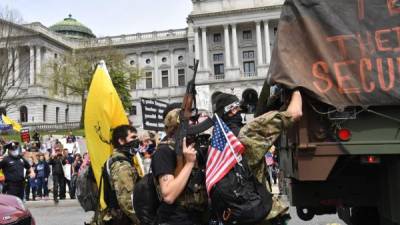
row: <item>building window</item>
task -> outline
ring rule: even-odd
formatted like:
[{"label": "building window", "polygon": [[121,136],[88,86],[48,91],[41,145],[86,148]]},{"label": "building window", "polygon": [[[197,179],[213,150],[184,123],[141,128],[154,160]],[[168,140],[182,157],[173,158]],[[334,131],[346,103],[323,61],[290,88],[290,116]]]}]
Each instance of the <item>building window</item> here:
[{"label": "building window", "polygon": [[134,60],[130,60],[130,65],[133,66],[135,65],[135,61]]},{"label": "building window", "polygon": [[47,106],[48,105],[43,105],[43,122],[46,122]]},{"label": "building window", "polygon": [[130,84],[131,90],[136,90],[136,79],[132,78],[131,79]]},{"label": "building window", "polygon": [[214,43],[218,43],[221,42],[221,33],[215,33],[213,36]]},{"label": "building window", "polygon": [[245,60],[250,59],[250,60],[254,59],[254,51],[244,51],[243,54],[243,59]]},{"label": "building window", "polygon": [[161,70],[162,76],[162,87],[164,88],[169,86],[168,83],[168,70],[163,70],[162,72]]},{"label": "building window", "polygon": [[221,53],[217,54],[213,54],[213,60],[216,62],[222,62],[223,60],[223,54]]},{"label": "building window", "polygon": [[59,123],[59,107],[56,107],[56,123]]},{"label": "building window", "polygon": [[178,59],[179,61],[183,61],[184,57],[183,56],[179,56]]},{"label": "building window", "polygon": [[163,57],[162,60],[163,63],[167,62],[167,58],[165,57]]},{"label": "building window", "polygon": [[181,86],[185,86],[185,69],[178,69],[178,85]]},{"label": "building window", "polygon": [[69,122],[69,108],[66,108],[65,111],[65,122]]},{"label": "building window", "polygon": [[150,64],[151,62],[151,60],[150,59],[146,59],[145,63],[146,61],[146,64]]},{"label": "building window", "polygon": [[252,34],[251,30],[245,30],[247,31],[243,31],[243,40],[251,40],[252,38]]},{"label": "building window", "polygon": [[146,89],[151,89],[152,87],[152,72],[147,72],[145,73],[146,85]]},{"label": "building window", "polygon": [[249,62],[244,62],[243,65],[245,76],[254,76],[255,74],[255,62],[253,61],[247,61]]},{"label": "building window", "polygon": [[137,107],[133,105],[130,107],[129,108],[129,115],[137,115]]},{"label": "building window", "polygon": [[217,75],[223,75],[224,73],[224,64],[214,64],[214,74]]},{"label": "building window", "polygon": [[28,110],[26,106],[21,106],[20,109],[20,121],[23,122],[28,122]]}]

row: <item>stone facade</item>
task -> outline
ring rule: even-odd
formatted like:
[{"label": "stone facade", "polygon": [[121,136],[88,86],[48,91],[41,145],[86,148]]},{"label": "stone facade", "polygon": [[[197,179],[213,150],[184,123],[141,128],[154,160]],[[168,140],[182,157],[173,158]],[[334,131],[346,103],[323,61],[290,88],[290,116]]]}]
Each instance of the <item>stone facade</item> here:
[{"label": "stone facade", "polygon": [[[60,34],[53,32],[39,23],[33,23],[25,25],[15,25],[18,42],[10,51],[17,52],[15,76],[23,77],[22,82],[25,93],[18,104],[7,112],[10,117],[22,122],[35,123],[58,123],[79,121],[81,108],[80,99],[66,95],[56,96],[50,93],[41,83],[46,81],[39,79],[43,66],[49,59],[62,56],[66,52],[83,48],[95,48],[110,45],[121,50],[126,56],[126,63],[142,71],[143,78],[139,80],[131,87],[133,100],[130,118],[137,127],[141,126],[141,120],[140,97],[155,98],[163,101],[172,102],[181,101],[184,94],[186,82],[194,76],[188,66],[193,64],[194,59],[200,59],[200,65],[196,81],[198,85],[198,105],[201,110],[211,111],[211,95],[217,91],[221,91],[235,94],[249,104],[251,112],[259,94],[266,76],[271,56],[271,50],[277,28],[282,0],[193,0],[193,10],[187,19],[188,28],[118,36],[86,39],[82,40],[68,38]],[[26,119],[24,113],[25,107],[27,108]]]}]

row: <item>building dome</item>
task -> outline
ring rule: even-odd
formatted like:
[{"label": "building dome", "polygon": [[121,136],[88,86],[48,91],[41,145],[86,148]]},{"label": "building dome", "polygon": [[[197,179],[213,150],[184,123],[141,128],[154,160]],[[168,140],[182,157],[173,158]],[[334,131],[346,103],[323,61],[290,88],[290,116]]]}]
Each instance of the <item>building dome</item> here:
[{"label": "building dome", "polygon": [[70,38],[80,39],[85,38],[95,38],[95,36],[90,29],[81,23],[76,20],[76,19],[72,18],[72,16],[70,13],[69,17],[64,19],[64,20],[57,23],[49,27],[50,30],[64,35]]}]

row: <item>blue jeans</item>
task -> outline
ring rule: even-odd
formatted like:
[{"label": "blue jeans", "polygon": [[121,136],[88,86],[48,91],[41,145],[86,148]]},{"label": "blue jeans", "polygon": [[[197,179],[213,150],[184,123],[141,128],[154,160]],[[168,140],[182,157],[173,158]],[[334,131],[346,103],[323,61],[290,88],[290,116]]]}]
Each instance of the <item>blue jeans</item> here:
[{"label": "blue jeans", "polygon": [[49,193],[48,188],[48,178],[44,177],[38,177],[37,180],[37,187],[38,185],[37,193],[39,197],[44,197],[48,196]]}]

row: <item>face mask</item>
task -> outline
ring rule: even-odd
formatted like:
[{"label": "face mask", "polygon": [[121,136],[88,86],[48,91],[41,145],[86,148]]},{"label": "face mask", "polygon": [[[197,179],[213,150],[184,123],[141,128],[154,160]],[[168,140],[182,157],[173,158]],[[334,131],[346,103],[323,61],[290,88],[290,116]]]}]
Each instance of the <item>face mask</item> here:
[{"label": "face mask", "polygon": [[19,155],[19,150],[17,149],[18,150],[14,150],[10,151],[10,155],[13,157],[18,157]]},{"label": "face mask", "polygon": [[135,139],[136,140],[133,140],[129,142],[122,146],[122,149],[121,149],[123,153],[129,156],[131,156],[135,155],[138,151],[140,143],[139,140]]}]

